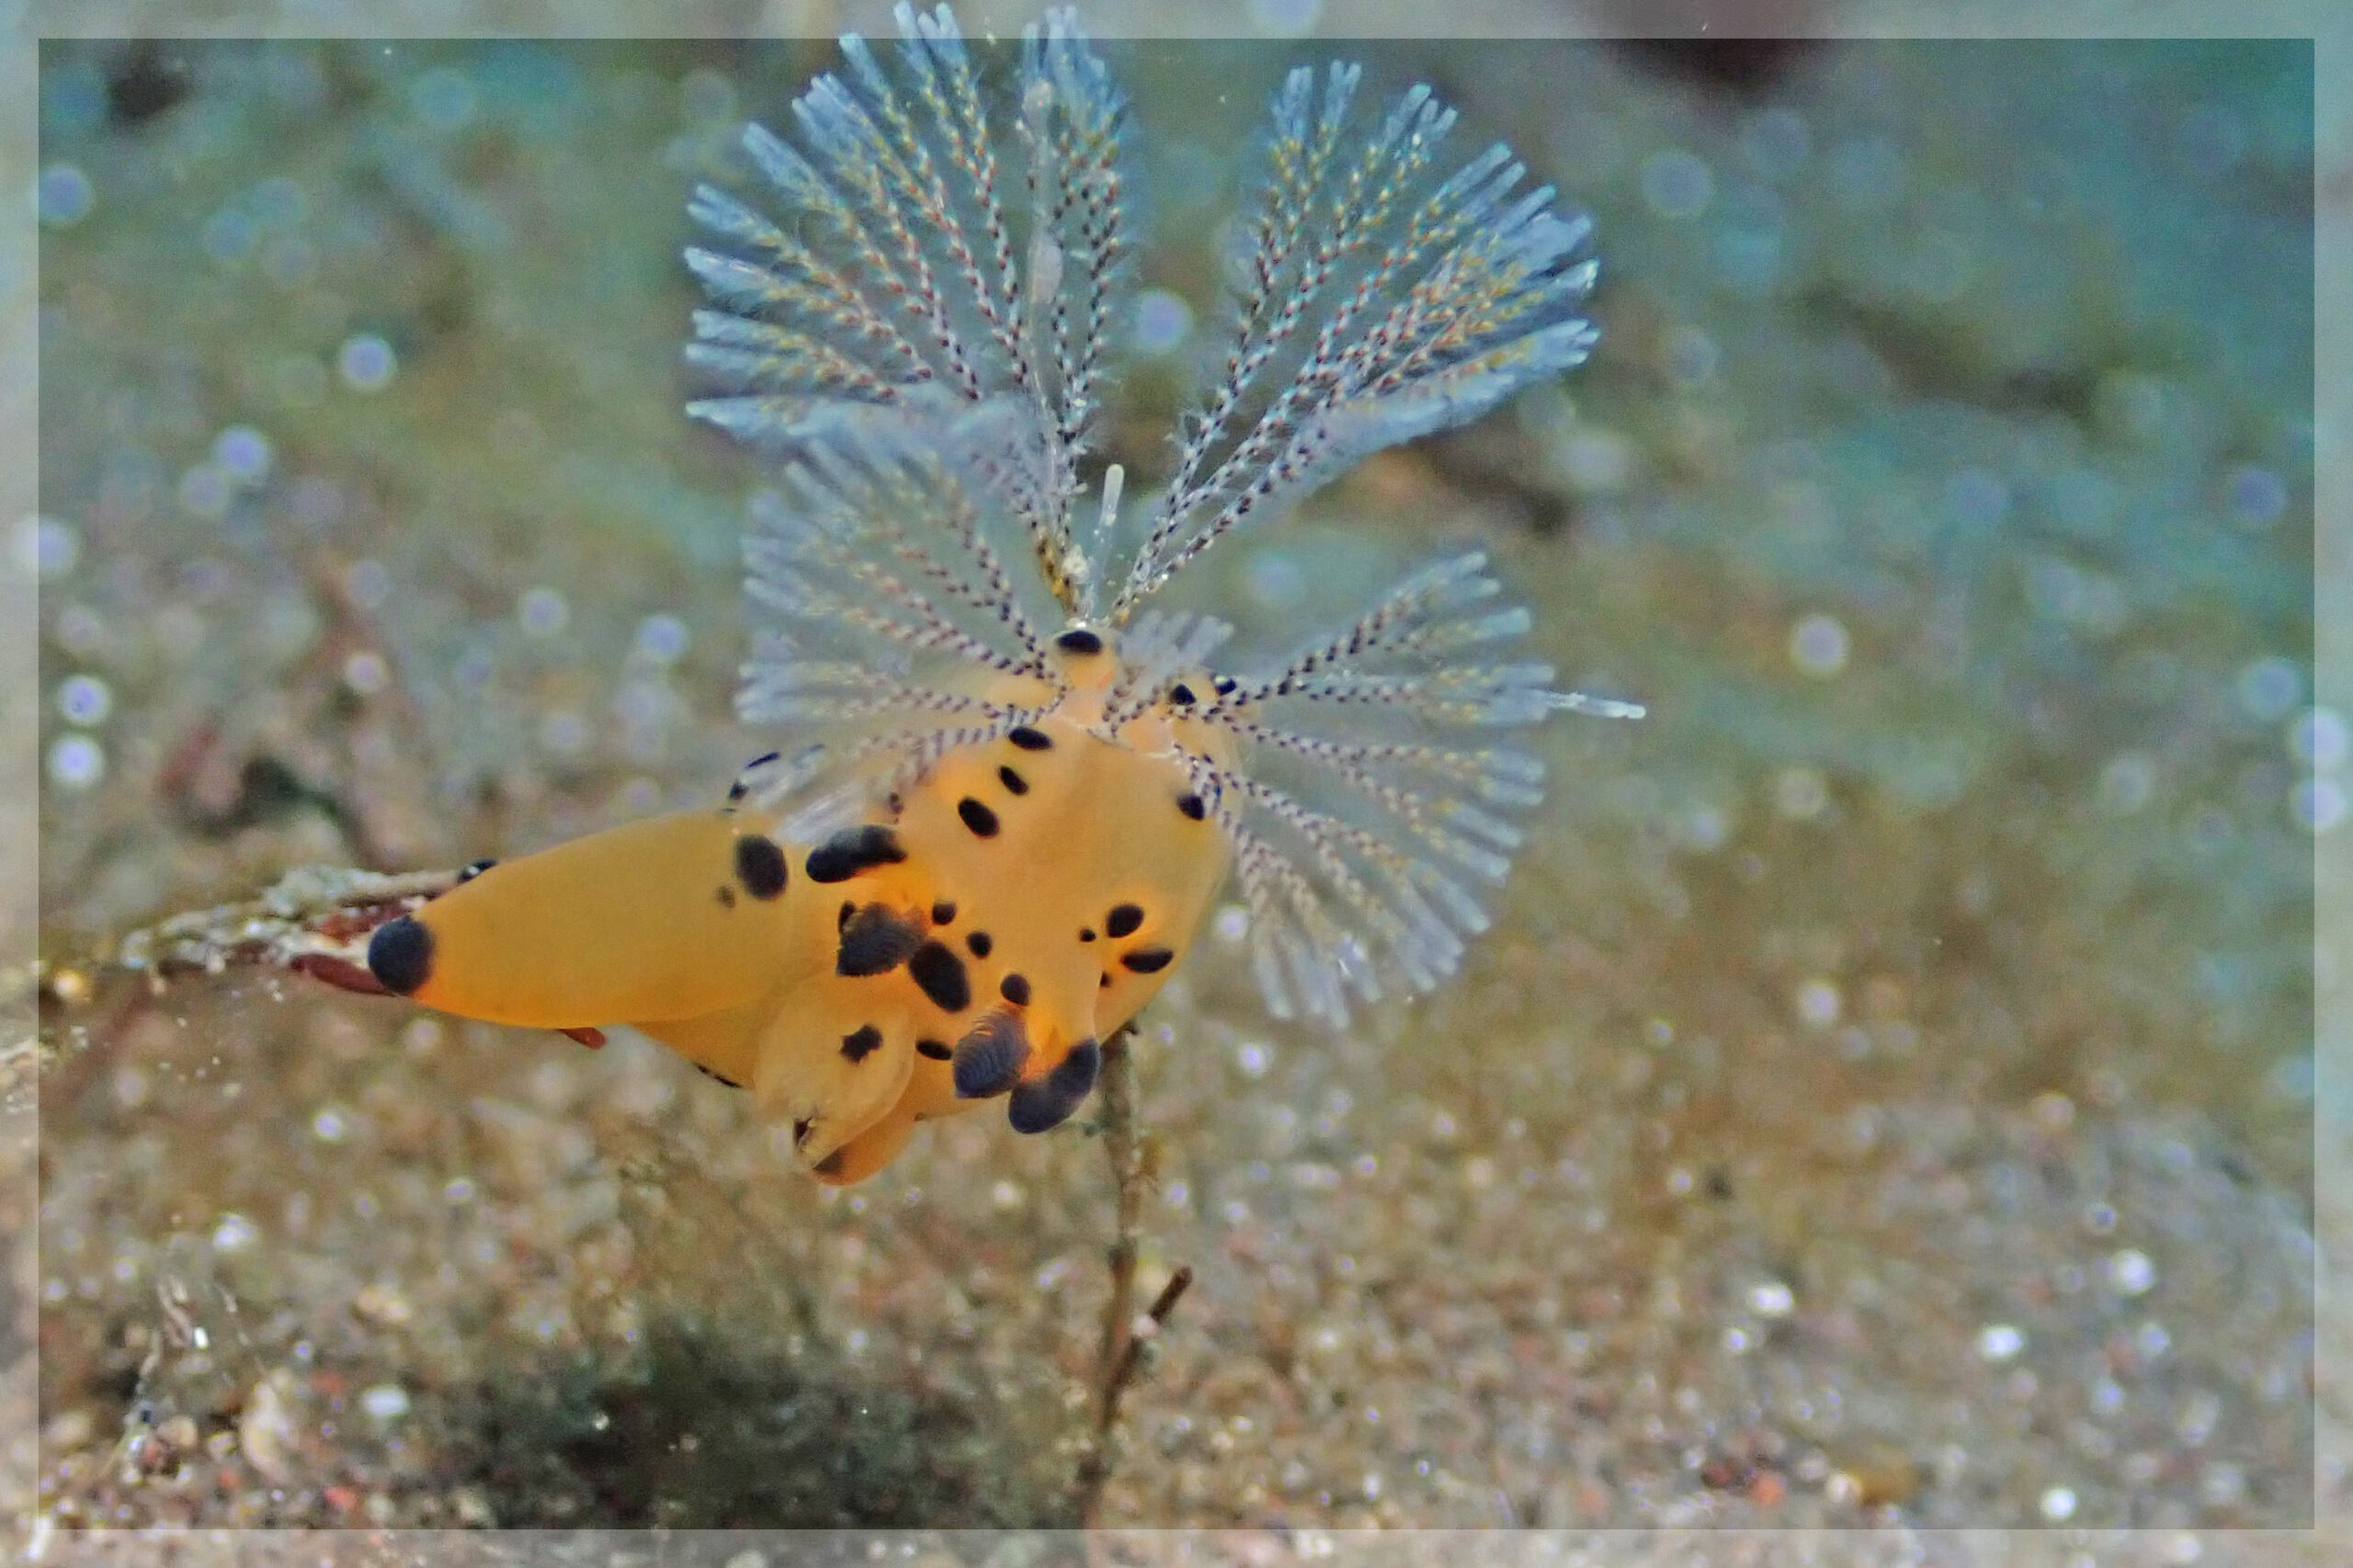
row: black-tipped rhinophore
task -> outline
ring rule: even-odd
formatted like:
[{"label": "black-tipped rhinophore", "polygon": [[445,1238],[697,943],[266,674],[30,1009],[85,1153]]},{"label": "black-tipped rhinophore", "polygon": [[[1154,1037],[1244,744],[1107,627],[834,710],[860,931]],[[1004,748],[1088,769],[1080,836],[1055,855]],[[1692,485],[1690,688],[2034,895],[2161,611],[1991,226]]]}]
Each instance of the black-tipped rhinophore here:
[{"label": "black-tipped rhinophore", "polygon": [[1005,1010],[993,1010],[971,1029],[955,1046],[951,1077],[959,1098],[984,1098],[1006,1092],[1017,1085],[1031,1050],[1021,1017]]},{"label": "black-tipped rhinophore", "polygon": [[1009,1096],[1008,1121],[1017,1132],[1028,1134],[1047,1131],[1067,1119],[1092,1090],[1099,1070],[1100,1051],[1097,1043],[1091,1038],[1073,1046],[1063,1061],[1040,1079],[1016,1085]]},{"label": "black-tipped rhinophore", "polygon": [[378,927],[371,936],[367,955],[369,970],[388,991],[403,996],[414,994],[431,976],[434,943],[431,930],[410,915],[402,915]]}]

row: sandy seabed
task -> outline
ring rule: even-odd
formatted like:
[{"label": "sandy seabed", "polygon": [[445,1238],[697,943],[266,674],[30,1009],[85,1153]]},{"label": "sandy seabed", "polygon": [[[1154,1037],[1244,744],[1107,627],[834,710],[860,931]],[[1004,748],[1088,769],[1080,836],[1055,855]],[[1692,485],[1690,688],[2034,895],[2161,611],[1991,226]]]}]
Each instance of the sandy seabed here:
[{"label": "sandy seabed", "polygon": [[[1848,43],[1710,53],[1583,43],[1361,48],[1384,92],[1426,76],[1597,218],[1597,361],[1470,430],[1381,457],[1206,572],[1208,601],[1267,642],[1445,541],[1479,540],[1527,601],[1565,681],[1641,697],[1647,721],[1549,730],[1550,800],[1461,977],[1336,1037],[1266,1021],[1236,951],[1211,934],[1148,1017],[1139,1053],[1154,1172],[1141,1283],[1197,1274],[1135,1392],[1106,1521],[1258,1533],[1122,1539],[1135,1558],[1313,1556],[1327,1529],[1899,1527],[1959,1562],[1975,1528],[2047,1526],[2051,1561],[2195,1562],[2203,1530],[2302,1528],[2347,1486],[2342,1440],[2315,1444],[2313,846],[2338,847],[2347,721],[2313,695],[2312,56],[2282,43]],[[641,1550],[594,1531],[666,1526],[659,1560],[750,1567],[816,1548],[711,1528],[1026,1529],[1067,1525],[1112,1219],[1103,1152],[1083,1127],[1020,1140],[985,1114],[938,1127],[879,1179],[841,1194],[809,1184],[740,1097],[626,1034],[599,1052],[247,971],[149,991],[85,962],[129,927],[255,891],[296,863],[449,866],[716,795],[758,742],[728,717],[742,637],[733,537],[756,466],[680,415],[686,196],[746,116],[774,122],[830,44],[48,44],[42,54],[40,517],[19,541],[40,581],[42,952],[88,980],[40,1006],[39,1244],[8,1275],[39,1306],[34,1522],[49,1554],[117,1549],[88,1526],[302,1527],[236,1550],[358,1562],[424,1543],[365,1531],[501,1528],[459,1551],[541,1562]],[[1124,379],[1110,453],[1146,473],[1215,312],[1214,231],[1278,71],[1317,45],[1125,47],[1148,240],[1138,272],[1195,324]],[[1699,1562],[1716,1537],[1483,1535],[1497,1560]],[[1068,1537],[878,1537],[881,1559],[1058,1561]],[[2284,1535],[2210,1545],[2205,1561],[2322,1562]],[[1821,1562],[1864,1561],[1881,1536],[1763,1537]],[[1379,1549],[1417,1562],[1467,1538],[1419,1536]],[[201,1534],[142,1550],[202,1558]]]}]

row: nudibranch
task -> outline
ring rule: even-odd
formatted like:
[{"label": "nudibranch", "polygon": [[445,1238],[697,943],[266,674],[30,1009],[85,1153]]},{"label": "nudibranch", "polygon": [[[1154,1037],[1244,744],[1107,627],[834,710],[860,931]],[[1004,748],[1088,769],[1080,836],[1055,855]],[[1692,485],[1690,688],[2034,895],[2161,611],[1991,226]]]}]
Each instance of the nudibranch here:
[{"label": "nudibranch", "polygon": [[1502,146],[1443,170],[1438,154],[1455,117],[1421,86],[1360,122],[1354,66],[1291,72],[1276,97],[1263,185],[1232,256],[1233,328],[1221,378],[1178,428],[1169,480],[1150,506],[1122,512],[1123,471],[1089,460],[1128,243],[1119,151],[1124,110],[1105,65],[1063,11],[1026,33],[1009,100],[986,92],[949,11],[900,10],[897,71],[847,36],[845,75],[821,75],[793,105],[794,140],[749,127],[743,147],[792,214],[784,223],[710,186],[689,206],[722,247],[686,252],[713,306],[696,313],[689,358],[729,389],[688,410],[777,458],[780,484],[755,499],[745,560],[756,641],[737,700],[742,719],[784,744],[745,769],[722,805],[634,823],[498,864],[374,932],[369,968],[389,991],[475,1019],[578,1030],[627,1022],[790,1120],[800,1159],[824,1181],[857,1182],[892,1160],[917,1123],[1002,1096],[1017,1131],[1054,1128],[1092,1091],[1104,1040],[1136,1017],[1182,961],[1229,874],[1238,882],[1257,978],[1271,1010],[1344,1022],[1351,1001],[1437,984],[1486,920],[1476,887],[1501,881],[1542,782],[1535,757],[1494,737],[1561,710],[1630,716],[1633,705],[1553,689],[1551,668],[1502,651],[1529,626],[1474,552],[1415,571],[1352,621],[1261,665],[1220,665],[1227,625],[1145,602],[1224,534],[1268,520],[1368,452],[1477,416],[1518,388],[1581,363],[1596,335],[1577,310],[1594,282],[1583,220],[1561,216]]}]

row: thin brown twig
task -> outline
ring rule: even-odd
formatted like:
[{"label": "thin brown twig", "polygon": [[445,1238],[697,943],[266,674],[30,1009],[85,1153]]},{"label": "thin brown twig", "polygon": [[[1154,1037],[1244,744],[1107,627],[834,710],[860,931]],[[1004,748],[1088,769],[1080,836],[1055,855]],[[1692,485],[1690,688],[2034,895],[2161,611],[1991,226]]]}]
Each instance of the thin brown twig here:
[{"label": "thin brown twig", "polygon": [[1115,1238],[1109,1249],[1110,1293],[1106,1307],[1098,1360],[1097,1417],[1098,1429],[1107,1428],[1114,1413],[1119,1392],[1112,1377],[1123,1354],[1132,1312],[1133,1279],[1137,1257],[1142,1187],[1142,1146],[1134,1117],[1134,1071],[1129,1048],[1133,1030],[1116,1031],[1106,1046],[1100,1074],[1101,1112],[1099,1123],[1115,1180]]},{"label": "thin brown twig", "polygon": [[1115,1183],[1115,1238],[1107,1252],[1111,1279],[1097,1359],[1094,1424],[1076,1477],[1076,1511],[1081,1528],[1093,1528],[1097,1522],[1103,1489],[1111,1472],[1115,1435],[1121,1400],[1142,1368],[1148,1339],[1164,1324],[1194,1278],[1190,1267],[1178,1267],[1144,1315],[1145,1333],[1139,1334],[1133,1301],[1142,1200],[1147,1184],[1142,1141],[1135,1112],[1134,1072],[1129,1048],[1133,1035],[1132,1024],[1116,1031],[1105,1044],[1097,1090],[1100,1099],[1097,1127],[1103,1136]]},{"label": "thin brown twig", "polygon": [[[301,974],[349,993],[384,994],[365,962],[368,940],[374,928],[457,885],[461,874],[452,871],[387,873],[313,865],[293,869],[255,899],[174,915],[73,959],[36,959],[30,987],[42,1002],[76,1009],[97,999],[101,985],[117,977],[140,977],[148,997],[160,996],[174,977],[221,975],[233,967],[274,969]],[[35,1061],[44,1072],[67,1041],[101,1038],[145,1003],[137,992],[117,985],[96,1030],[41,1035]],[[12,1057],[0,1069],[0,1094],[14,1094],[24,1064]],[[15,991],[16,977],[0,973],[0,1005]]]},{"label": "thin brown twig", "polygon": [[438,870],[388,874],[347,868],[311,866],[291,870],[256,899],[182,914],[128,934],[96,966],[147,974],[154,983],[177,974],[217,974],[232,965],[245,964],[316,971],[314,960],[352,966],[364,964],[365,937],[375,926],[456,886],[460,873]]},{"label": "thin brown twig", "polygon": [[[160,994],[169,977],[188,974],[220,975],[233,964],[275,968],[299,972],[335,988],[361,994],[385,994],[367,962],[368,940],[378,926],[420,907],[465,880],[458,871],[384,872],[313,865],[290,871],[256,899],[180,915],[132,932],[88,964],[89,970],[144,974],[152,993]],[[89,994],[90,977],[81,967],[44,966],[40,976],[47,994],[71,1005]],[[557,1031],[593,1050],[606,1043],[600,1028],[569,1026]]]},{"label": "thin brown twig", "polygon": [[[1154,1335],[1165,1323],[1178,1301],[1192,1283],[1194,1275],[1190,1265],[1178,1265],[1145,1314]],[[1139,1369],[1149,1342],[1149,1335],[1131,1330],[1113,1380],[1113,1415],[1116,1415],[1117,1394],[1127,1387]]]}]

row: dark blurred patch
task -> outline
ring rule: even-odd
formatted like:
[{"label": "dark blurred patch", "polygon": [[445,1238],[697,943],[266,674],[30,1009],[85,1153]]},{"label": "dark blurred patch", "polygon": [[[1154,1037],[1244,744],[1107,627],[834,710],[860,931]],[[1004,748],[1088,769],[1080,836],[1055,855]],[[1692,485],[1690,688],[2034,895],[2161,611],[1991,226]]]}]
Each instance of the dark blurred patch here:
[{"label": "dark blurred patch", "polygon": [[2100,385],[2109,372],[2128,366],[2159,371],[2176,366],[2181,356],[2160,342],[2128,338],[2120,327],[2106,333],[2086,332],[2077,343],[2052,345],[2052,359],[2040,365],[1996,364],[1979,330],[1964,317],[1935,312],[1904,310],[1826,289],[1812,291],[1797,307],[1813,317],[1827,336],[1845,330],[1868,347],[1904,395],[1920,399],[1975,404],[2000,412],[2055,415],[2080,425],[2092,424]]},{"label": "dark blurred patch", "polygon": [[1818,30],[1827,7],[1819,0],[1608,0],[1601,17],[1614,30],[1641,36],[1620,37],[1618,45],[1652,74],[1737,97],[1748,97],[1770,90],[1809,52],[1824,46],[1825,40],[1797,35]]},{"label": "dark blurred patch", "polygon": [[1508,419],[1487,419],[1430,437],[1410,449],[1426,460],[1435,474],[1458,493],[1505,507],[1534,533],[1546,536],[1562,532],[1573,522],[1571,499],[1540,481],[1545,460],[1538,438]]},{"label": "dark blurred patch", "polygon": [[91,1374],[87,1386],[90,1395],[128,1415],[139,1393],[142,1381],[139,1356],[123,1348],[123,1337],[119,1325],[105,1337],[108,1350],[103,1365]]},{"label": "dark blurred patch", "polygon": [[330,792],[312,786],[280,760],[266,754],[249,757],[239,770],[237,790],[233,800],[218,812],[205,812],[191,805],[182,813],[190,827],[208,836],[225,836],[245,828],[279,820],[306,806],[319,810],[348,833],[354,825],[342,801]]},{"label": "dark blurred patch", "polygon": [[1620,40],[1620,47],[1632,55],[1650,72],[1744,97],[1759,94],[1774,86],[1804,53],[1819,46],[1820,40],[1806,39],[1748,38],[1726,39],[1646,38]]},{"label": "dark blurred patch", "polygon": [[148,40],[134,45],[108,75],[107,91],[109,121],[119,129],[136,128],[165,111],[187,97],[192,86],[192,73],[184,56],[174,47]]},{"label": "dark blurred patch", "polygon": [[[462,1472],[444,1479],[482,1487],[502,1528],[585,1526],[691,1528],[1063,1528],[1072,1523],[1063,1490],[1042,1483],[1020,1421],[973,1401],[920,1387],[921,1374],[880,1364],[853,1369],[814,1346],[799,1357],[747,1346],[672,1321],[649,1328],[645,1360],[622,1377],[567,1357],[513,1367],[511,1376],[480,1389],[472,1426],[443,1438]],[[462,1450],[479,1444],[479,1455],[469,1464]]]},{"label": "dark blurred patch", "polygon": [[332,822],[358,854],[369,854],[364,823],[340,794],[306,778],[282,759],[265,751],[243,755],[211,724],[199,724],[188,733],[167,756],[158,777],[158,795],[174,816],[191,832],[207,838],[224,838],[249,828],[278,822],[304,809],[315,810]]}]

